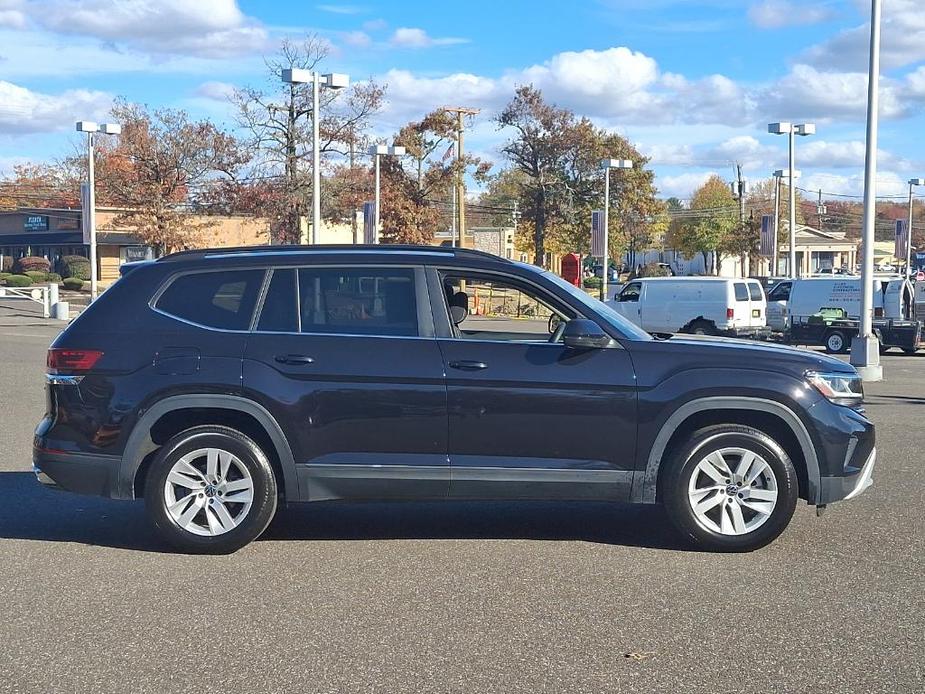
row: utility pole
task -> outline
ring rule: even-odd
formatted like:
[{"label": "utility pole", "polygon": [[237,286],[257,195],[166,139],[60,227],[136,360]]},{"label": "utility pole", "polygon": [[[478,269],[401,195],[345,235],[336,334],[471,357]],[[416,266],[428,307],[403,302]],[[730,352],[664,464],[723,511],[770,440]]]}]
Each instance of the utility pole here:
[{"label": "utility pole", "polygon": [[456,233],[459,246],[463,246],[465,242],[465,180],[464,151],[464,131],[465,127],[464,116],[473,116],[480,113],[480,109],[456,106],[458,107],[443,107],[444,111],[457,114],[457,179],[456,188],[457,192],[456,225]]},{"label": "utility pole", "polygon": [[827,213],[827,209],[823,202],[823,194],[822,189],[819,189],[818,194],[817,210],[818,220],[818,227],[820,231],[822,231],[823,223],[823,216]]},{"label": "utility pole", "polygon": [[[742,175],[742,168],[741,164],[736,163],[737,177],[737,194],[739,206],[739,217],[740,229],[744,230],[746,222],[746,202],[745,198],[746,192],[746,182]],[[749,261],[750,260],[748,251],[744,251],[740,259],[740,264],[743,278],[747,277],[750,273]]]}]

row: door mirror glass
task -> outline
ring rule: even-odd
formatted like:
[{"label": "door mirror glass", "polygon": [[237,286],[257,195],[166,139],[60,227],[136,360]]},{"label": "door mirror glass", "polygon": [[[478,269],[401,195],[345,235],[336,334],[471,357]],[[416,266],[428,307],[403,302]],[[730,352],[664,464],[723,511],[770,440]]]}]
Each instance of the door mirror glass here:
[{"label": "door mirror glass", "polygon": [[562,338],[563,343],[569,348],[578,349],[598,349],[610,347],[613,343],[612,338],[604,332],[596,322],[585,319],[573,319],[566,324]]}]

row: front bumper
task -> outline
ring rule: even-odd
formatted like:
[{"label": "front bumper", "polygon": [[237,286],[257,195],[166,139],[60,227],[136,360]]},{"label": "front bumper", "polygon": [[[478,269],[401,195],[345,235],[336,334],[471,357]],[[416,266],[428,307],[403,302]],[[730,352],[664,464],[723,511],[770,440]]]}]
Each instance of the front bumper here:
[{"label": "front bumper", "polygon": [[858,496],[871,486],[873,473],[877,456],[876,448],[872,448],[863,466],[852,474],[835,477],[821,477],[821,494],[820,505],[842,500],[849,500]]},{"label": "front bumper", "polygon": [[33,470],[38,481],[46,486],[82,494],[95,495],[113,498],[118,487],[118,477],[121,460],[120,456],[111,456],[51,450],[33,447]]}]

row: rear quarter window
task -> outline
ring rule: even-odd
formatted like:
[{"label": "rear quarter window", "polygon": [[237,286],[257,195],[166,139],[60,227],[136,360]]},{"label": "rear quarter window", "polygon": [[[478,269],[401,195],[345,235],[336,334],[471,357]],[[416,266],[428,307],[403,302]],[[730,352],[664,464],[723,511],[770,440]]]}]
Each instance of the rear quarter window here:
[{"label": "rear quarter window", "polygon": [[257,299],[264,276],[264,270],[253,269],[249,270],[229,270],[218,272],[195,272],[176,277],[161,294],[155,305],[156,309],[171,316],[211,328],[230,330],[249,330]]}]

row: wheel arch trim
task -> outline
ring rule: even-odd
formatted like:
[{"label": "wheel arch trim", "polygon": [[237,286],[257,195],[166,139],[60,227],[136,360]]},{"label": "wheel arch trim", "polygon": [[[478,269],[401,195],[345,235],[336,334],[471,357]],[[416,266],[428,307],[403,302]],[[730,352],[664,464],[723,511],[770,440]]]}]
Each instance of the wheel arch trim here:
[{"label": "wheel arch trim", "polygon": [[245,397],[222,394],[185,394],[166,397],[156,402],[140,416],[127,441],[120,471],[117,498],[135,499],[135,478],[144,458],[158,447],[151,438],[151,429],[160,418],[173,411],[196,408],[219,409],[242,412],[253,417],[265,431],[273,445],[280,463],[287,500],[297,500],[299,493],[294,458],[287,440],[280,426],[271,413],[258,403]]},{"label": "wheel arch trim", "polygon": [[645,470],[635,472],[630,501],[644,503],[655,503],[659,471],[666,448],[672,436],[684,422],[692,416],[704,411],[727,409],[765,412],[777,416],[787,424],[795,436],[803,454],[806,467],[808,485],[807,498],[811,501],[817,498],[820,486],[820,475],[817,455],[809,433],[804,424],[792,409],[774,400],[742,396],[716,396],[696,399],[688,402],[676,409],[663,424],[650,450]]}]

